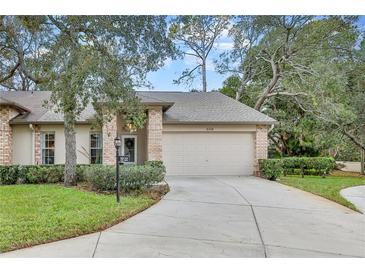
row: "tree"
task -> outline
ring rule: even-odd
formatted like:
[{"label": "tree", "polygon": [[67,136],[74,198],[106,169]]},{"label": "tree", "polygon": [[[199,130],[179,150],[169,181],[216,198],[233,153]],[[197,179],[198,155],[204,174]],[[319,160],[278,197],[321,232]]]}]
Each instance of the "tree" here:
[{"label": "tree", "polygon": [[[234,75],[238,75],[242,85],[236,85],[236,95],[244,87],[246,95],[235,97],[247,100],[252,106],[252,100],[256,101],[253,107],[278,119],[281,123],[270,134],[271,140],[285,152],[288,148],[285,139],[292,135],[296,140],[309,140],[308,135],[319,136],[324,133],[340,133],[347,136],[358,148],[363,148],[360,135],[363,130],[364,120],[361,120],[364,103],[362,96],[364,92],[363,68],[364,60],[359,57],[362,50],[356,50],[361,40],[356,25],[356,17],[347,17],[331,16],[319,19],[306,16],[275,16],[263,18],[248,19],[244,22],[254,21],[260,23],[256,33],[260,33],[258,41],[254,40],[256,44],[235,43],[235,51],[244,53],[244,57],[236,67],[237,71]],[[244,29],[250,28],[250,23],[243,28],[237,23],[234,27],[238,32],[231,32],[237,41],[249,41],[243,38],[247,31],[242,33]],[[315,121],[316,127],[308,127],[308,123],[302,121]],[[301,137],[296,135],[296,132],[307,133]],[[252,71],[251,67],[255,67],[255,74],[245,72]],[[238,74],[249,75],[248,80]],[[318,138],[311,141],[318,144]],[[235,62],[231,57],[228,62]]]},{"label": "tree", "polygon": [[198,64],[192,69],[186,69],[182,74],[174,83],[180,84],[184,81],[188,83],[191,82],[200,72],[202,79],[202,91],[207,92],[207,59],[214,45],[214,44],[221,34],[223,30],[227,28],[229,22],[227,16],[179,16],[174,19],[170,28],[170,36],[180,47],[180,53],[184,56],[192,56],[198,60]]},{"label": "tree", "polygon": [[35,65],[37,64],[31,60],[37,60],[47,47],[49,37],[46,29],[39,28],[41,21],[44,17],[24,16],[0,16],[0,87],[7,90],[32,90],[36,89],[36,84],[40,82],[40,68]]},{"label": "tree", "polygon": [[256,65],[257,61],[256,55],[253,54],[253,48],[258,45],[262,37],[265,33],[267,26],[268,17],[262,16],[236,16],[234,19],[235,23],[229,31],[229,35],[233,38],[234,46],[232,50],[224,52],[219,56],[219,60],[215,60],[217,71],[222,74],[231,74],[232,76],[227,79],[226,86],[232,85],[234,80],[236,87],[230,91],[235,93],[232,97],[239,101],[243,99],[243,95],[247,98],[248,95],[246,90],[249,84],[254,78],[258,78],[263,72],[262,67]]},{"label": "tree", "polygon": [[[65,186],[75,184],[76,158],[75,122],[86,106],[92,104],[97,112],[97,120],[102,121],[114,113],[123,113],[127,123],[131,123],[140,128],[144,124],[145,112],[138,100],[134,95],[133,88],[146,83],[145,78],[147,72],[158,69],[166,58],[174,53],[173,46],[167,35],[167,28],[165,17],[159,16],[45,16],[41,17],[29,17],[23,25],[29,32],[33,28],[38,31],[46,31],[49,37],[47,47],[43,48],[43,53],[36,59],[32,59],[23,67],[22,72],[36,84],[38,88],[51,90],[50,106],[64,115],[66,157],[65,166]],[[29,71],[25,72],[30,68],[41,67],[42,73],[36,76]]]}]

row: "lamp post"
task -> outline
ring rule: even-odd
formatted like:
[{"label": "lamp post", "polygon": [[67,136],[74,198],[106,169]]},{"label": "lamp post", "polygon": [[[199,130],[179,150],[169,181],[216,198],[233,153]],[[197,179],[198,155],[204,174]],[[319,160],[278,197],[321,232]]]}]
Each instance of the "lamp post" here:
[{"label": "lamp post", "polygon": [[117,201],[119,204],[120,200],[120,190],[119,173],[119,150],[121,146],[121,141],[119,137],[117,136],[114,140],[114,145],[116,149],[116,195]]}]

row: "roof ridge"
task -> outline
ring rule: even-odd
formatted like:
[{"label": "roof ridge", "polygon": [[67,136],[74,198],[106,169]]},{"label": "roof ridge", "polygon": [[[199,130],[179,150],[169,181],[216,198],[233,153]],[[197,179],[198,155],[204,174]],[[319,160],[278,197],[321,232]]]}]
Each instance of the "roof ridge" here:
[{"label": "roof ridge", "polygon": [[156,100],[162,102],[168,103],[168,102],[154,97],[147,95],[143,95],[144,97],[148,97],[148,98]]}]

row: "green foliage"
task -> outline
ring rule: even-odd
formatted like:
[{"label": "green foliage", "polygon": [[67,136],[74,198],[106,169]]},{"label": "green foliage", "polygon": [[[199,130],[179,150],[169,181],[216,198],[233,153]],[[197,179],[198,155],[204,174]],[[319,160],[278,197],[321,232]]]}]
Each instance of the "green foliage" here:
[{"label": "green foliage", "polygon": [[31,184],[38,184],[55,183],[59,183],[63,181],[63,173],[64,169],[63,166],[54,165],[50,166],[32,166],[28,167],[26,172],[25,174],[24,183]]},{"label": "green foliage", "polygon": [[145,164],[146,165],[158,168],[160,168],[164,171],[162,172],[166,172],[166,169],[163,163],[163,161],[152,160],[150,161],[146,161]]},{"label": "green foliage", "polygon": [[283,171],[283,165],[281,159],[260,159],[259,161],[259,165],[260,171],[265,178],[269,180],[275,180],[282,175]]},{"label": "green foliage", "polygon": [[[64,171],[64,165],[11,165],[9,166],[0,166],[0,185],[23,184],[50,184],[59,183],[63,181]],[[84,170],[87,165],[78,165],[76,169],[76,173],[77,181],[80,182],[85,180],[84,175]]]},{"label": "green foliage", "polygon": [[[165,173],[165,168],[160,161],[152,161],[145,165],[139,165],[127,166],[125,165],[120,167],[120,181],[122,190],[127,192],[133,190],[141,189],[149,186],[154,183],[160,182],[164,179]],[[116,171],[114,166],[100,165],[93,165],[85,169],[85,173],[86,181],[91,184],[94,189],[102,191],[110,191],[115,189],[115,181]]]},{"label": "green foliage", "polygon": [[[234,48],[232,53],[221,56],[220,72],[231,73],[220,91],[234,98],[239,97],[242,102],[248,105],[257,107],[262,111],[280,122],[270,133],[272,144],[271,155],[276,157],[291,156],[306,156],[335,155],[345,150],[341,148],[353,142],[358,148],[364,147],[365,137],[365,77],[363,72],[365,68],[365,42],[363,32],[359,27],[356,16],[326,16],[319,18],[308,16],[239,16],[230,32],[234,40]],[[350,155],[346,152],[346,159],[352,159]],[[343,136],[348,137],[344,145]],[[274,74],[281,76],[275,79]]]},{"label": "green foliage", "polygon": [[16,184],[16,183],[18,179],[19,167],[16,165],[12,166],[0,166],[0,185],[7,185]]},{"label": "green foliage", "polygon": [[335,160],[330,157],[286,157],[281,159],[283,165],[284,173],[285,175],[296,174],[300,174],[303,176],[306,174],[311,174],[324,176],[330,173],[336,166]]},{"label": "green foliage", "polygon": [[306,174],[319,175],[324,176],[329,174],[336,167],[336,163],[334,159],[330,157],[285,157],[280,159],[260,159],[259,162],[260,171],[261,171],[264,177],[270,180],[275,180],[283,174],[286,175],[291,175],[300,174],[303,176]]}]

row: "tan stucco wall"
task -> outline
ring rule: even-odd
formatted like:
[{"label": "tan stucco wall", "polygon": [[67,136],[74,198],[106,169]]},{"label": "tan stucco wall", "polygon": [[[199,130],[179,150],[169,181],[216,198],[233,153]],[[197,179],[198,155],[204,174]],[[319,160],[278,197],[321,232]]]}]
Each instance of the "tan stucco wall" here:
[{"label": "tan stucco wall", "polygon": [[215,124],[193,125],[171,124],[164,124],[163,127],[163,132],[182,132],[186,131],[193,132],[221,132],[219,131],[229,132],[252,131],[252,132],[256,131],[256,125],[221,125]]},{"label": "tan stucco wall", "polygon": [[137,136],[137,164],[144,164],[144,163],[147,159],[147,143],[146,128],[139,129],[135,132],[130,132],[126,130],[124,121],[123,120],[121,116],[118,116],[117,123],[117,131],[119,136],[126,135],[133,135]]},{"label": "tan stucco wall", "polygon": [[32,158],[33,152],[32,135],[32,131],[29,127],[29,125],[12,125],[13,131],[13,163],[16,164],[28,165],[33,164]]},{"label": "tan stucco wall", "polygon": [[[14,135],[13,160],[13,164],[33,164],[32,157],[33,153],[32,151],[33,147],[32,140],[32,131],[29,127],[29,125],[13,125]],[[89,135],[91,131],[96,131],[91,129],[90,125],[76,125],[76,138],[77,160],[77,164],[89,164],[89,160],[88,156],[90,152],[90,139]],[[65,160],[65,148],[64,125],[39,125],[41,133],[45,131],[55,132],[55,164],[64,164]]]}]

